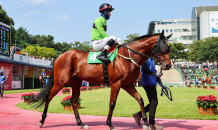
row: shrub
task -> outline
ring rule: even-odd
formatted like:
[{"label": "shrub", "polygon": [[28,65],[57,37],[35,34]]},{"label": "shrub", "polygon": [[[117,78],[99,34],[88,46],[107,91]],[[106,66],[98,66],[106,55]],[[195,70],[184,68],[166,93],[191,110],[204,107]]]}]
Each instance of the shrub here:
[{"label": "shrub", "polygon": [[208,87],[204,85],[203,88],[208,88]]},{"label": "shrub", "polygon": [[187,87],[191,87],[191,85],[187,85]]},{"label": "shrub", "polygon": [[70,89],[68,88],[63,88],[62,91],[62,93],[70,92]]},{"label": "shrub", "polygon": [[173,87],[173,85],[170,85],[170,87]]},{"label": "shrub", "polygon": [[81,89],[80,87],[81,91],[85,91],[86,89],[86,87],[81,87]]},{"label": "shrub", "polygon": [[[66,96],[68,97],[64,97],[61,102],[62,105],[68,106],[72,105],[71,100],[72,96]],[[78,102],[78,104],[81,104],[81,99],[79,97]]]},{"label": "shrub", "polygon": [[27,94],[23,94],[21,97],[21,99],[31,100],[32,99],[35,97],[34,93],[31,93]]},{"label": "shrub", "polygon": [[210,86],[211,89],[215,89],[215,86]]},{"label": "shrub", "polygon": [[198,107],[202,107],[206,109],[207,108],[217,108],[218,104],[217,101],[217,97],[216,97],[212,95],[208,95],[204,96],[199,96],[196,101],[196,103]]}]

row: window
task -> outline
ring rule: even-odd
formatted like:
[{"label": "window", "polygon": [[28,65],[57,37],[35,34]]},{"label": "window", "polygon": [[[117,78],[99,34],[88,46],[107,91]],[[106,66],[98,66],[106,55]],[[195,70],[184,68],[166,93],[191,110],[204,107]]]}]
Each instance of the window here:
[{"label": "window", "polygon": [[168,29],[166,29],[166,32],[168,32]]},{"label": "window", "polygon": [[173,32],[172,28],[171,30],[170,28],[170,32]]},{"label": "window", "polygon": [[174,37],[174,40],[177,40],[177,37]]},{"label": "window", "polygon": [[182,37],[179,37],[179,40],[182,40]]},{"label": "window", "polygon": [[181,32],[181,29],[174,29],[174,32]]},{"label": "window", "polygon": [[157,30],[158,33],[160,33],[160,30]]},{"label": "window", "polygon": [[183,40],[186,40],[186,37],[183,37]]},{"label": "window", "polygon": [[168,41],[172,41],[173,39],[171,36],[168,40]]}]

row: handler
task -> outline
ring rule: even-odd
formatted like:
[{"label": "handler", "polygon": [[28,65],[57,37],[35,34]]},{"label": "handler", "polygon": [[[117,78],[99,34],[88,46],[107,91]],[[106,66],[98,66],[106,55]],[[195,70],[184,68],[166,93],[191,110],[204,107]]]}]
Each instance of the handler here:
[{"label": "handler", "polygon": [[[157,91],[156,87],[157,81],[164,90],[165,88],[165,90],[168,95],[167,87],[164,85],[163,84],[160,78],[162,75],[162,73],[157,72],[155,68],[154,60],[150,58],[147,61],[142,64],[141,69],[141,83],[144,89],[147,94],[148,100],[149,100],[149,104],[146,106],[144,108],[145,113],[149,112],[149,125],[148,122],[145,122],[146,128],[144,129],[163,129],[163,127],[158,125],[155,123],[155,119],[156,109],[158,104]],[[133,114],[133,116],[136,122],[139,126],[141,126],[140,121],[142,117],[142,114],[140,110],[138,113]]]},{"label": "handler", "polygon": [[0,95],[2,99],[3,95],[6,79],[7,80],[5,75],[3,75],[3,70],[0,70]]},{"label": "handler", "polygon": [[110,61],[107,57],[108,50],[109,50],[111,46],[112,46],[116,43],[118,44],[122,44],[122,43],[121,39],[114,36],[110,36],[106,33],[107,29],[107,21],[110,17],[111,15],[111,11],[115,10],[114,9],[110,4],[104,3],[100,6],[99,11],[101,13],[101,17],[98,18],[94,21],[92,29],[92,33],[91,40],[93,43],[93,49],[98,51],[102,50],[100,55],[97,56],[98,59],[106,62],[110,62]]}]

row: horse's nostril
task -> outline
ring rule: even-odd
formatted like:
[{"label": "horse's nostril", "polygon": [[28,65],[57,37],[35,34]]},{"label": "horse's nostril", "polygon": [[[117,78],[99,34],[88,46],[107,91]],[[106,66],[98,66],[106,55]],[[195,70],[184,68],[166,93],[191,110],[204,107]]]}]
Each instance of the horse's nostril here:
[{"label": "horse's nostril", "polygon": [[171,67],[167,64],[166,67],[168,69]]}]

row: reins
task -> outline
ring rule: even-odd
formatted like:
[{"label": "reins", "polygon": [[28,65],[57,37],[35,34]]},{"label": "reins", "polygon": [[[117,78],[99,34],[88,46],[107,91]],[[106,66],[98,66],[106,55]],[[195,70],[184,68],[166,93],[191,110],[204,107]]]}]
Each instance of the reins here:
[{"label": "reins", "polygon": [[[127,49],[128,49],[129,57],[124,56],[120,54],[113,52],[115,54],[125,59],[129,60],[135,64],[136,66],[140,67],[142,66],[138,64],[131,52],[132,51],[142,56],[143,56],[154,59],[154,60],[158,61],[158,59],[154,57],[149,56],[141,53],[129,48],[128,46],[127,48],[128,44],[127,46],[123,45],[118,45],[117,48],[118,46],[123,47]],[[132,54],[133,60],[131,57]],[[162,62],[157,62],[159,63],[163,62],[161,61]],[[161,60],[159,57],[158,58]]]}]

